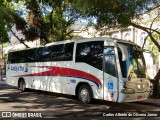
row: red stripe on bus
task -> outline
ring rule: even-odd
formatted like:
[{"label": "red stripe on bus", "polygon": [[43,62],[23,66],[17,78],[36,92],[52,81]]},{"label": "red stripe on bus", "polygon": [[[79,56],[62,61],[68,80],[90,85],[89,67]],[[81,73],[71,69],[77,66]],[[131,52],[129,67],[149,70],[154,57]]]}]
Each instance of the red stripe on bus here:
[{"label": "red stripe on bus", "polygon": [[30,74],[24,75],[20,75],[22,76],[65,76],[74,77],[87,79],[97,83],[101,86],[102,86],[102,84],[100,80],[96,77],[95,76],[85,72],[78,70],[72,69],[72,68],[56,67],[52,66],[54,67],[50,66],[33,66],[31,67],[45,68],[49,68],[49,70],[47,71]]}]

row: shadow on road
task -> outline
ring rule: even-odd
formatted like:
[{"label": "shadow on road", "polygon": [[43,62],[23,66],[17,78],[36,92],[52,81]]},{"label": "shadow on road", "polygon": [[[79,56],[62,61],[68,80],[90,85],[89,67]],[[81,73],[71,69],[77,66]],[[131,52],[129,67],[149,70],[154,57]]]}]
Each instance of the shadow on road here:
[{"label": "shadow on road", "polygon": [[5,104],[12,103],[12,106],[8,109],[23,111],[48,111],[44,113],[46,114],[57,117],[64,116],[80,116],[78,117],[85,116],[91,116],[93,117],[102,116],[103,112],[112,111],[124,112],[127,111],[135,111],[146,110],[146,107],[142,108],[144,107],[138,105],[137,106],[132,104],[133,103],[119,103],[109,102],[98,100],[92,100],[94,101],[90,104],[83,104],[77,100],[75,96],[60,94],[50,92],[46,92],[37,90],[29,90],[26,92],[22,92],[18,91],[16,87],[6,86],[4,86],[0,85],[0,102],[1,104]]}]

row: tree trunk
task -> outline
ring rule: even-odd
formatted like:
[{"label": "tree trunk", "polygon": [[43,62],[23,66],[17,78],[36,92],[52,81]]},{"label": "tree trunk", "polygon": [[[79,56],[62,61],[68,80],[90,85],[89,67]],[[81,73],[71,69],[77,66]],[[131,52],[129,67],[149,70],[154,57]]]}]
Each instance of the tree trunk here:
[{"label": "tree trunk", "polygon": [[160,88],[159,84],[160,80],[160,69],[159,69],[155,77],[154,76],[153,88],[153,92],[152,97],[155,98],[160,98]]},{"label": "tree trunk", "polygon": [[27,48],[31,48],[26,44],[25,44],[24,40],[19,38],[13,31],[12,29],[11,31],[13,34],[19,41],[21,43]]}]

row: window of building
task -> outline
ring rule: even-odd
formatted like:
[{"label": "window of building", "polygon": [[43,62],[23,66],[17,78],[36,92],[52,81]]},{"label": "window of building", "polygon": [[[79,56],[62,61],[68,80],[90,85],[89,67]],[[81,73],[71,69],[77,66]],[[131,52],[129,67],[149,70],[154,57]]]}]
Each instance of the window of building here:
[{"label": "window of building", "polygon": [[130,40],[130,34],[128,33],[126,33],[124,37],[124,40]]},{"label": "window of building", "polygon": [[140,45],[143,46],[145,38],[146,38],[147,34],[144,32],[143,31],[140,35]]},{"label": "window of building", "polygon": [[114,35],[113,38],[118,38],[118,36],[116,35]]}]

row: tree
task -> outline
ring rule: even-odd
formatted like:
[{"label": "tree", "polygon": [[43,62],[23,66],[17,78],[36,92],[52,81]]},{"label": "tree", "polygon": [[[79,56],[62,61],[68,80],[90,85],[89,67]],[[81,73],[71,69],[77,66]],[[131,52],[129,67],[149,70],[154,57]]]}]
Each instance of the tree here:
[{"label": "tree", "polygon": [[[5,6],[4,4],[0,3],[0,14],[1,12],[0,21],[1,21],[0,24],[0,42],[3,42],[1,43],[6,42],[10,39],[9,38],[7,32],[9,28],[8,26],[10,26],[9,21],[11,20],[6,18],[8,18],[8,17],[6,13],[8,12],[8,10]],[[7,19],[4,19],[5,18]]]},{"label": "tree", "polygon": [[27,35],[28,34],[29,31],[27,29],[27,24],[24,19],[25,18],[21,18],[20,15],[21,15],[16,9],[15,11],[15,7],[16,5],[12,3],[11,2],[10,0],[6,1],[7,0],[1,0],[0,2],[0,6],[1,10],[0,8],[1,15],[0,19],[1,31],[2,35],[3,33],[1,40],[2,38],[2,42],[9,42],[9,37],[8,32],[12,32],[19,41],[27,47],[29,47],[25,44],[24,40],[25,41],[24,39],[20,39],[12,29],[13,27],[14,26],[15,26],[18,32],[20,30],[25,33],[26,32],[27,34],[24,35]]},{"label": "tree", "polygon": [[[12,32],[15,37],[22,43],[27,47],[30,47],[26,45],[24,41],[32,41],[38,38],[45,44],[50,42],[55,41],[70,39],[73,37],[73,30],[72,26],[75,22],[76,21],[81,18],[81,14],[76,7],[69,2],[69,0],[61,0],[57,1],[51,0],[2,0],[1,2],[0,0],[1,5],[6,10],[0,10],[3,11],[4,15],[1,19],[2,19],[6,22],[4,23],[1,22],[3,26],[7,28],[6,32],[6,36],[8,36],[7,32]],[[24,36],[24,38],[19,38],[19,36],[15,34],[17,33],[15,32],[20,31]],[[12,30],[13,29],[14,25],[17,31]]]},{"label": "tree", "polygon": [[[156,14],[154,19],[152,19],[150,26],[147,26],[147,27],[141,24],[139,24],[140,20],[144,20],[143,16],[144,14],[148,14],[152,11],[156,9],[158,9],[157,11],[159,12],[160,4],[158,0],[153,0],[153,3],[150,2],[150,0],[133,0],[135,1],[129,0],[105,0],[107,1],[101,0],[91,0],[93,1],[87,0],[79,0],[75,2],[72,0],[74,4],[82,10],[83,10],[85,14],[89,17],[91,17],[97,20],[97,21],[93,23],[93,24],[97,26],[97,29],[104,27],[109,27],[107,28],[114,27],[127,27],[131,25],[132,26],[142,30],[146,32],[151,40],[158,49],[159,53],[160,51],[160,45],[157,40],[153,35],[153,34],[158,33],[156,34],[160,35],[159,29],[157,28],[153,28],[153,24],[156,20],[160,18],[158,12],[157,16]],[[158,91],[159,91],[158,84],[159,84],[160,76],[160,69],[159,69],[154,79],[155,79],[153,95],[153,97],[159,97],[160,95]]]}]

